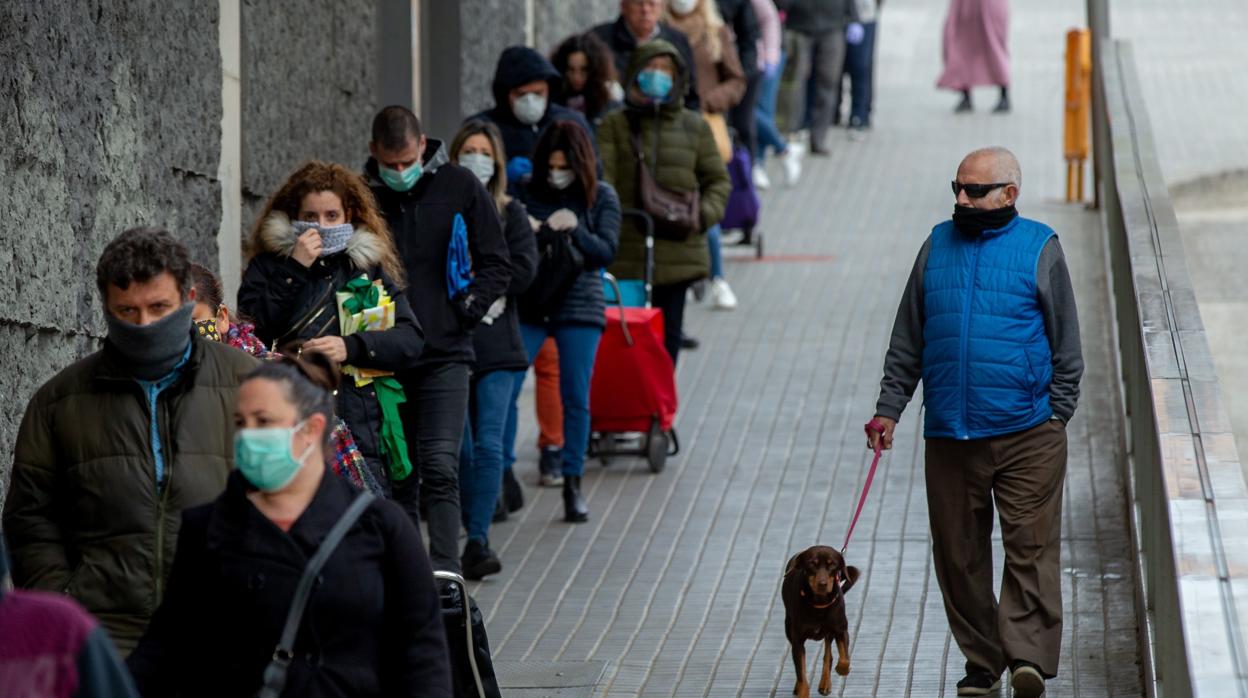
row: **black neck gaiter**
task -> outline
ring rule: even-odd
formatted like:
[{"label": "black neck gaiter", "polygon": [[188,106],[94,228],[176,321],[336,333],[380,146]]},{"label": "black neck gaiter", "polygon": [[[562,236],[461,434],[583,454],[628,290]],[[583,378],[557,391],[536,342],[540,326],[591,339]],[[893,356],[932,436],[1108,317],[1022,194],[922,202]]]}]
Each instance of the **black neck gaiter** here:
[{"label": "black neck gaiter", "polygon": [[157,380],[169,374],[183,357],[191,340],[194,303],[190,301],[169,315],[147,325],[135,325],[116,318],[110,313],[105,313],[108,329],[107,340],[129,363],[129,373],[139,380]]},{"label": "black neck gaiter", "polygon": [[976,237],[989,230],[995,230],[1005,227],[1018,215],[1015,205],[989,210],[960,205],[956,205],[952,218],[954,224],[957,229],[965,234]]}]

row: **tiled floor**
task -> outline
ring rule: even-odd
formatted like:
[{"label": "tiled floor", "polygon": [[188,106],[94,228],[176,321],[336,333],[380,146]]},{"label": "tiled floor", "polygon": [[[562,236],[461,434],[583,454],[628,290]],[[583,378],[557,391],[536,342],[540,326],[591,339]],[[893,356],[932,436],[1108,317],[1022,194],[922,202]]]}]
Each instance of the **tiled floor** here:
[{"label": "tiled floor", "polygon": [[[979,112],[954,116],[955,96],[935,91],[943,2],[889,0],[882,19],[875,129],[864,143],[836,134],[832,158],[808,160],[805,179],[795,189],[775,188],[764,199],[768,260],[754,261],[742,250],[731,251],[728,275],[742,303],[734,313],[692,309],[688,329],[703,346],[683,356],[679,370],[681,455],[656,477],[640,461],[588,466],[586,480],[593,518],[585,525],[562,524],[558,491],[528,487],[529,506],[491,534],[504,562],[504,573],[474,586],[499,660],[609,662],[597,695],[784,696],[793,688],[778,589],[783,566],[789,555],[816,542],[840,545],[868,462],[860,426],[871,415],[892,315],[914,255],[931,226],[951,210],[948,184],[962,155],[977,146],[1000,143],[1018,152],[1025,176],[1020,210],[1057,228],[1076,280],[1087,368],[1079,414],[1070,426],[1071,445],[1063,539],[1065,622],[1061,675],[1050,684],[1050,696],[1140,696],[1126,511],[1115,451],[1119,436],[1102,239],[1096,214],[1058,202],[1064,193],[1061,130],[1064,30],[1082,21],[1083,4],[1074,0],[1013,2],[1014,113],[1000,117],[986,113],[996,95],[978,94]],[[964,661],[949,635],[931,566],[917,403],[900,425],[895,449],[885,457],[847,558],[866,575],[849,596],[854,668],[847,679],[834,678],[834,694],[845,696],[952,696]],[[527,402],[518,469],[526,484],[535,480],[532,420]],[[811,642],[807,661],[816,666],[820,656]]]}]

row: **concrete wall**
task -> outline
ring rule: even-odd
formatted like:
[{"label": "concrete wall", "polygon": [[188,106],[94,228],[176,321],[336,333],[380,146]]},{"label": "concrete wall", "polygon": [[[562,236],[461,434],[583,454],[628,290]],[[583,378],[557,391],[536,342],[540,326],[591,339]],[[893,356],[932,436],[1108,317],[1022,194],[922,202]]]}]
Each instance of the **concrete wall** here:
[{"label": "concrete wall", "polygon": [[3,496],[16,431],[30,394],[56,371],[94,349],[104,329],[94,278],[95,263],[105,244],[122,230],[140,223],[167,226],[190,247],[196,258],[215,262],[220,193],[216,178],[220,138],[220,69],[216,33],[216,2],[170,3],[153,0],[133,0],[123,3],[61,2],[7,2],[0,4],[0,159],[0,207],[10,219],[0,232],[0,361],[5,367],[0,379],[0,502]]},{"label": "concrete wall", "polygon": [[[619,0],[529,0],[522,2],[515,0],[460,0],[461,35],[463,40],[460,76],[463,87],[461,95],[461,110],[465,116],[494,105],[490,87],[498,57],[507,46],[527,43],[547,55],[566,37],[618,16]],[[482,18],[489,18],[489,31],[473,31],[473,28],[484,28]]]},{"label": "concrete wall", "polygon": [[299,0],[278,2],[252,0],[242,3],[242,128],[244,229],[249,231],[256,215],[267,198],[302,161],[314,158],[338,162],[353,168],[362,166],[366,157],[371,119],[377,110],[376,93],[375,6],[371,0]]}]

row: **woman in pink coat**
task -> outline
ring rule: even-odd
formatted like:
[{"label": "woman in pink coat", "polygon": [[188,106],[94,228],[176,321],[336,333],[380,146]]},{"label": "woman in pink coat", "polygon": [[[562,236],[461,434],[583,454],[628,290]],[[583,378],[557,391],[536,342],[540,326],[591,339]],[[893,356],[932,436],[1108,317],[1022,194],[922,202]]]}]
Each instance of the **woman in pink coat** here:
[{"label": "woman in pink coat", "polygon": [[1000,113],[1009,111],[1010,105],[1008,94],[1009,78],[1008,34],[1009,18],[1008,0],[951,0],[943,34],[944,71],[937,83],[938,87],[961,91],[962,99],[954,111],[967,112],[972,110],[970,89],[977,86],[994,85],[1000,87],[1000,99],[994,111]]}]

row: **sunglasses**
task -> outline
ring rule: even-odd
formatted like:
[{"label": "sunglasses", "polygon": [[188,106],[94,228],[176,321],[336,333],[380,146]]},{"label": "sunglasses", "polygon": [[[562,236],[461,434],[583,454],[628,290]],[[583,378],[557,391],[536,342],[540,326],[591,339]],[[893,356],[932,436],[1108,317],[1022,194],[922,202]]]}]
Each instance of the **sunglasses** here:
[{"label": "sunglasses", "polygon": [[969,198],[976,199],[982,198],[997,188],[1008,186],[1011,183],[996,183],[984,184],[962,183],[956,181],[950,181],[955,198],[962,190],[965,190]]}]

